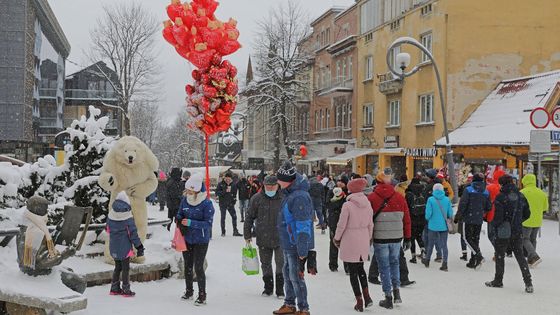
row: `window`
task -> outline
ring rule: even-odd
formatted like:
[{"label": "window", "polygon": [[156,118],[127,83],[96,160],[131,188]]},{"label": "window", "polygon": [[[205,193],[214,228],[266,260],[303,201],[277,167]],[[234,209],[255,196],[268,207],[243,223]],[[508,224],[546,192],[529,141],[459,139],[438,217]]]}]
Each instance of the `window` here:
[{"label": "window", "polygon": [[365,42],[368,43],[372,41],[373,39],[373,32],[371,32],[365,35]]},{"label": "window", "polygon": [[347,61],[348,60],[344,59],[342,61],[342,81],[341,83],[346,80],[347,68]]},{"label": "window", "polygon": [[337,106],[335,109],[335,127],[341,127],[342,125],[342,108],[341,106]]},{"label": "window", "polygon": [[324,115],[325,117],[324,112],[322,108],[320,111],[320,130],[322,131],[324,128]]},{"label": "window", "polygon": [[389,59],[391,68],[393,68],[394,69],[397,62],[396,59],[397,59],[397,55],[401,52],[400,47],[401,46],[397,46],[392,49],[391,49],[390,53],[390,57]]},{"label": "window", "polygon": [[363,107],[364,122],[363,125],[365,127],[369,127],[373,126],[373,118],[374,114],[373,113],[373,106],[372,104],[368,104]]},{"label": "window", "polygon": [[433,10],[432,4],[429,4],[421,8],[421,16],[425,16],[431,14]]},{"label": "window", "polygon": [[396,127],[400,126],[400,101],[398,100],[394,100],[389,102],[389,109],[388,114],[389,112],[388,123],[388,127]]},{"label": "window", "polygon": [[434,98],[433,94],[428,94],[430,95],[424,95],[420,96],[419,100],[420,106],[420,113],[419,122],[422,123],[432,123],[434,120],[433,110],[434,104]]},{"label": "window", "polygon": [[365,80],[369,80],[373,79],[373,56],[367,56],[366,58],[365,67],[366,65],[365,72]]},{"label": "window", "polygon": [[[432,50],[432,33],[431,32],[421,35],[421,43],[431,54]],[[421,57],[421,62],[426,62],[430,61],[429,56],[422,52]]]},{"label": "window", "polygon": [[344,128],[346,126],[347,108],[345,105],[342,105],[341,108],[341,127]]},{"label": "window", "polygon": [[307,112],[308,113],[304,113],[304,132],[306,132],[306,134],[309,130],[309,113]]},{"label": "window", "polygon": [[348,59],[348,76],[349,80],[352,80],[353,76],[353,61],[352,56],[349,56]]},{"label": "window", "polygon": [[327,28],[326,31],[325,41],[325,45],[331,44],[330,43],[330,28]]},{"label": "window", "polygon": [[347,128],[351,128],[352,124],[352,105],[350,104],[348,104],[344,107],[348,108],[346,110],[347,113],[346,118],[347,120],[343,123],[345,123]]},{"label": "window", "polygon": [[341,62],[342,61],[338,60],[336,62],[336,80],[338,80],[341,76]]},{"label": "window", "polygon": [[360,8],[361,23],[360,27],[362,35],[372,30],[383,23],[382,13],[381,8],[381,1],[377,0],[368,0],[363,3]]},{"label": "window", "polygon": [[319,112],[317,111],[315,111],[315,132],[318,132],[319,130]]},{"label": "window", "polygon": [[325,125],[325,129],[329,129],[330,121],[330,110],[328,109],[325,110],[326,114],[325,116],[326,120]]}]

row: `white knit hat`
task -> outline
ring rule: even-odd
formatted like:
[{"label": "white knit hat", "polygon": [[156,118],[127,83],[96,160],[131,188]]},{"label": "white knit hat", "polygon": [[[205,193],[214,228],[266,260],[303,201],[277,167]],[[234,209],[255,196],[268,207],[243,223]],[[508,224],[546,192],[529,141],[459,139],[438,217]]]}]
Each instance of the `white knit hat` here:
[{"label": "white knit hat", "polygon": [[122,191],[117,195],[116,200],[120,200],[125,202],[130,205],[130,200],[128,196],[125,191]]},{"label": "white knit hat", "polygon": [[187,182],[185,184],[185,189],[187,189],[196,192],[200,192],[202,188],[203,181],[203,177],[199,174],[194,174],[196,175],[191,176]]},{"label": "white knit hat", "polygon": [[433,191],[438,191],[436,190],[443,191],[444,191],[444,189],[443,185],[438,183],[439,184],[435,184],[433,187]]},{"label": "white knit hat", "polygon": [[333,195],[338,198],[339,197],[342,195],[343,191],[341,188],[337,187],[336,186],[333,190]]}]

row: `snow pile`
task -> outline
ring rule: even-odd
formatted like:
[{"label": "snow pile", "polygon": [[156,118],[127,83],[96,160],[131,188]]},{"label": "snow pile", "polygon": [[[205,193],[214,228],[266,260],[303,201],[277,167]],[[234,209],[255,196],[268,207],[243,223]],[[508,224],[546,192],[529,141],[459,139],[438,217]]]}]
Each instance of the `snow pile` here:
[{"label": "snow pile", "polygon": [[[534,129],[530,121],[530,115],[532,110],[538,107],[546,107],[550,102],[560,80],[560,70],[532,76],[503,81],[492,92],[460,127],[450,133],[450,141],[452,145],[460,146],[479,145],[528,145],[530,141],[530,131]],[[445,138],[441,138],[435,143],[440,146],[445,145]],[[545,130],[551,130],[556,129],[551,122]]]}]

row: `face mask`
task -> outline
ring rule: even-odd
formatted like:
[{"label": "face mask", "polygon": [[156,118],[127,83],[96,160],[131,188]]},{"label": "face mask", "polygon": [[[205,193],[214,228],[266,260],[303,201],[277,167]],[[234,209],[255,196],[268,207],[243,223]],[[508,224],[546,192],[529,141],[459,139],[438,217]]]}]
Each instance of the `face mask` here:
[{"label": "face mask", "polygon": [[265,193],[267,196],[272,198],[273,197],[276,195],[277,191],[265,191]]}]

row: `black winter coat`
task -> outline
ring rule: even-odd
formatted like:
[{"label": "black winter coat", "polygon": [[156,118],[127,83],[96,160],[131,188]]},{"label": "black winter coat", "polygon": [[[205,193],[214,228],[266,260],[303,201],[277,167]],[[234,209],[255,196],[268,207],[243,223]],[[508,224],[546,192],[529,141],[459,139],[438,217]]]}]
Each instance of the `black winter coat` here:
[{"label": "black winter coat", "polygon": [[249,200],[251,197],[251,186],[248,181],[244,178],[240,180],[239,180],[237,184],[238,194],[239,196],[239,200]]},{"label": "black winter coat", "polygon": [[341,214],[343,204],[346,202],[346,198],[342,198],[339,200],[333,201],[332,199],[328,200],[326,208],[327,208],[327,222],[328,226],[331,231],[336,231],[338,222]]},{"label": "black winter coat", "polygon": [[[218,184],[216,191],[216,197],[217,195],[219,201],[220,207],[235,206],[235,204],[237,200],[237,186],[233,184],[233,182],[229,185],[224,181],[223,181]],[[230,189],[229,192],[227,191],[229,186]]]},{"label": "black winter coat", "polygon": [[424,192],[425,192],[423,184],[413,184],[411,183],[408,187],[405,196],[410,213],[411,221],[411,225],[418,227],[424,227],[426,223],[425,216],[426,201]]},{"label": "black winter coat", "polygon": [[250,198],[249,209],[246,215],[244,225],[244,239],[251,239],[251,232],[254,222],[256,222],[256,243],[258,247],[275,248],[280,246],[279,239],[279,234],[277,228],[277,220],[281,207],[284,196],[279,189],[274,197],[271,198],[267,196],[264,191],[264,190]]},{"label": "black winter coat", "polygon": [[169,178],[166,183],[167,206],[168,208],[168,218],[173,220],[177,215],[180,205],[183,194],[184,188],[184,184],[181,180],[182,173],[180,168],[172,168]]},{"label": "black winter coat", "polygon": [[486,184],[483,182],[474,182],[465,189],[459,203],[459,206],[457,214],[455,218],[456,221],[463,221],[465,224],[482,225],[484,215],[491,210],[492,204],[490,200],[489,193],[486,189]]},{"label": "black winter coat", "polygon": [[316,178],[312,178],[308,181],[310,185],[309,194],[312,200],[314,209],[317,210],[317,209],[321,210],[323,209],[324,195],[324,187]]},{"label": "black winter coat", "polygon": [[494,201],[495,211],[495,215],[491,225],[491,228],[495,231],[494,235],[497,235],[498,228],[502,223],[507,221],[511,223],[511,232],[512,238],[521,238],[523,234],[522,223],[529,218],[531,213],[529,205],[523,194],[519,192],[518,188],[514,184],[509,184],[502,187],[500,192]]}]

